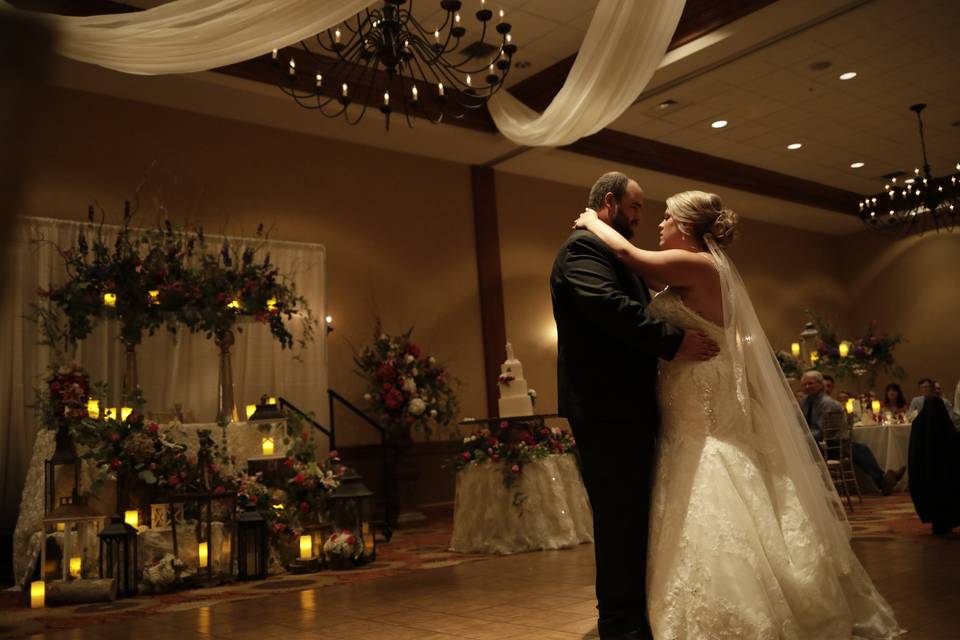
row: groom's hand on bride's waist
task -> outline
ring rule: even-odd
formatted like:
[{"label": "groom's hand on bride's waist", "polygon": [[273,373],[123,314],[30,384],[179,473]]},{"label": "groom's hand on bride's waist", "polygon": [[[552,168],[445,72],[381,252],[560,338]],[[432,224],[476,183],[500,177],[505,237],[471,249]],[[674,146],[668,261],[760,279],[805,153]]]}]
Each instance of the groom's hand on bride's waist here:
[{"label": "groom's hand on bride's waist", "polygon": [[708,360],[719,354],[719,347],[717,343],[705,333],[698,330],[689,329],[684,332],[684,336],[679,348],[676,353],[674,360],[688,360],[703,361]]}]

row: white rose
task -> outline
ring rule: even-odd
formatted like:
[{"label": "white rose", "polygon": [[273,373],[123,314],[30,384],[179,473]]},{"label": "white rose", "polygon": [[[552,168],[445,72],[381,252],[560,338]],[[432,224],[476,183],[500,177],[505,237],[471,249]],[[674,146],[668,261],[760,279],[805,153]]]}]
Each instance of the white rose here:
[{"label": "white rose", "polygon": [[402,384],[402,389],[408,393],[413,394],[417,392],[417,388],[415,380],[412,378],[406,378]]},{"label": "white rose", "polygon": [[371,394],[367,393],[366,392],[363,396],[364,400],[369,402],[372,398]]},{"label": "white rose", "polygon": [[532,399],[536,399],[537,395],[536,390],[532,388],[528,390],[528,394]]},{"label": "white rose", "polygon": [[435,357],[431,356],[428,359],[429,364],[433,365],[437,362],[436,361]]},{"label": "white rose", "polygon": [[413,355],[409,354],[407,354],[405,358],[405,360],[407,363],[411,363],[415,361],[415,357]]},{"label": "white rose", "polygon": [[408,411],[411,415],[418,416],[423,414],[426,408],[426,405],[422,399],[418,398],[413,398],[408,405]]},{"label": "white rose", "polygon": [[432,409],[429,413],[430,417],[435,418],[438,414],[438,413],[436,409]]}]

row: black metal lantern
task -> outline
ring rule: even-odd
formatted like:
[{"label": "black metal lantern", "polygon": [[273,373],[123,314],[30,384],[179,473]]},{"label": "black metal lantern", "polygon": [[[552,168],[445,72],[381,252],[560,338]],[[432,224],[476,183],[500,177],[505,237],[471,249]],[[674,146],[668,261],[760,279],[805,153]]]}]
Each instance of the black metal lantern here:
[{"label": "black metal lantern", "polygon": [[359,539],[363,549],[361,557],[363,561],[372,561],[375,557],[374,527],[373,518],[373,493],[364,483],[362,477],[349,467],[340,479],[341,485],[327,496],[329,518],[337,529],[350,531]]},{"label": "black metal lantern", "polygon": [[[78,495],[80,484],[81,461],[76,452],[76,448],[67,426],[59,426],[55,436],[55,450],[53,456],[44,462],[44,515],[48,514],[57,508],[61,503],[60,497],[66,497],[70,499],[64,504],[86,504]],[[72,484],[67,492],[58,491],[57,484],[57,478],[67,474],[72,474]]]},{"label": "black metal lantern", "polygon": [[138,533],[136,528],[127,523],[118,515],[113,515],[108,524],[98,535],[100,541],[99,560],[100,578],[115,578],[117,587],[117,595],[120,597],[136,595],[139,578],[138,553]]},{"label": "black metal lantern", "polygon": [[239,514],[236,525],[237,576],[239,580],[255,580],[267,578],[268,552],[267,528],[265,518],[251,505],[246,505],[244,511]]}]

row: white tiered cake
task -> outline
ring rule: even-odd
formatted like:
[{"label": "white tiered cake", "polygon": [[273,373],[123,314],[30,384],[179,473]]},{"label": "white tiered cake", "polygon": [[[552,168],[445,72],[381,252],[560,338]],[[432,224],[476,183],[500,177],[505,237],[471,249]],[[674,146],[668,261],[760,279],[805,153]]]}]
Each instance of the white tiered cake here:
[{"label": "white tiered cake", "polygon": [[501,366],[501,373],[498,379],[499,393],[499,417],[529,416],[534,414],[532,400],[528,392],[527,383],[523,376],[522,364],[515,358],[511,343],[506,343],[507,360]]}]

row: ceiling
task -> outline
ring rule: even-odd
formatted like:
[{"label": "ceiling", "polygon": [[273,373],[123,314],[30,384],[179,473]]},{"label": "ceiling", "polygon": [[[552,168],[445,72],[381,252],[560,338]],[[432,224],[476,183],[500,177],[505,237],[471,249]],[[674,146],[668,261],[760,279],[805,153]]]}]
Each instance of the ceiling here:
[{"label": "ceiling", "polygon": [[[916,102],[928,102],[925,118],[928,151],[935,174],[946,173],[960,158],[960,62],[946,47],[960,25],[960,2],[942,0],[780,0],[669,52],[638,102],[610,126],[612,130],[741,163],[747,169],[758,167],[856,193],[875,193],[883,187],[879,176],[897,170],[910,171],[921,162],[915,117],[906,107]],[[498,135],[449,126],[432,126],[419,120],[414,130],[394,126],[386,135],[378,118],[367,118],[357,128],[297,108],[273,86],[216,73],[147,78],[116,73],[64,60],[56,82],[64,86],[374,146],[467,163],[492,165],[498,170],[588,186],[595,175],[616,166],[642,177],[649,197],[660,200],[693,181],[635,165],[610,162],[563,150],[519,148]],[[511,70],[509,85],[518,83],[575,54],[598,0],[488,0],[487,6],[505,9],[520,49],[515,59],[531,63],[528,68]],[[849,233],[862,227],[856,217],[699,179],[694,186],[719,191],[746,216],[827,233]],[[481,0],[466,0],[462,11],[468,29]],[[158,0],[136,0],[125,3],[142,8],[164,3]],[[730,122],[724,129],[711,129],[710,122],[721,118]],[[856,70],[857,78],[841,82],[839,73]],[[427,27],[440,17],[436,12],[422,18]],[[434,1],[421,0],[415,4],[416,14]],[[656,107],[667,99],[678,102],[667,110]],[[790,152],[785,145],[799,141],[803,148]],[[862,169],[849,168],[854,160],[866,163]]]}]

